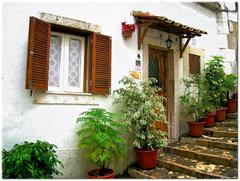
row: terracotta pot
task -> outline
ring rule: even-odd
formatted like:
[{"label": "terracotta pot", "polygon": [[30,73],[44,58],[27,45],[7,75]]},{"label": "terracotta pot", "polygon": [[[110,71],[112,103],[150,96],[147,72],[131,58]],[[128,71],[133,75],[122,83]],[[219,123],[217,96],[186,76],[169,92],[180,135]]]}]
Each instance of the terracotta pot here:
[{"label": "terracotta pot", "polygon": [[130,30],[122,32],[123,37],[126,39],[131,37],[132,35],[132,30]]},{"label": "terracotta pot", "polygon": [[108,174],[104,176],[101,176],[99,175],[100,169],[94,169],[96,170],[92,170],[88,172],[88,176],[86,176],[90,179],[112,179],[115,175],[115,174],[114,170],[110,169],[107,169]]},{"label": "terracotta pot", "polygon": [[216,118],[215,116],[216,121],[224,121],[226,118],[226,114],[227,108],[219,108],[221,109],[217,109],[216,112]]},{"label": "terracotta pot", "polygon": [[205,122],[203,121],[197,122],[193,121],[189,121],[188,123],[189,131],[190,136],[195,137],[199,137],[203,135],[203,133]]},{"label": "terracotta pot", "polygon": [[157,154],[158,150],[149,150],[147,151],[135,149],[136,157],[137,155],[138,166],[142,169],[149,170],[147,169],[152,169],[156,168],[157,164]]},{"label": "terracotta pot", "polygon": [[205,123],[205,127],[213,127],[214,125],[214,120],[216,113],[214,112],[210,112],[212,113],[208,113],[206,114],[204,119],[203,120]]},{"label": "terracotta pot", "polygon": [[230,101],[229,99],[227,103],[228,111],[226,112],[233,113],[237,112],[237,100],[233,99],[230,99]]},{"label": "terracotta pot", "polygon": [[233,99],[236,99],[237,101],[238,97],[238,93],[234,93],[233,95]]}]

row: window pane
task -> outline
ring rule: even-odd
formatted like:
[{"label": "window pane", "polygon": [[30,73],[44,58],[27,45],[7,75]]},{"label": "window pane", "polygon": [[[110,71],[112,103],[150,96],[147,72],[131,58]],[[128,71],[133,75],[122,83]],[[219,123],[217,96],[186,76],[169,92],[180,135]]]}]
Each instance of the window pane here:
[{"label": "window pane", "polygon": [[81,54],[80,52],[81,48],[81,44],[80,40],[78,40],[70,38],[69,43],[69,58],[68,75],[68,86],[73,87],[79,87],[80,85],[80,72]]},{"label": "window pane", "polygon": [[57,36],[51,36],[50,49],[49,66],[49,72],[48,85],[51,86],[55,87],[59,87],[60,81],[60,69],[61,51],[61,37]]}]

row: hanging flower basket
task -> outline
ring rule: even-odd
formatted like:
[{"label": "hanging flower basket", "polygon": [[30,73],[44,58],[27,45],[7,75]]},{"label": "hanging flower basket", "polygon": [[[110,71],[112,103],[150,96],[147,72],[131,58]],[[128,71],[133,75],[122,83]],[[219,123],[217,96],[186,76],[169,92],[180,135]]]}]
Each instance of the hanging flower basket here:
[{"label": "hanging flower basket", "polygon": [[136,28],[135,25],[136,24],[126,24],[126,22],[122,22],[122,34],[124,38],[125,39],[130,38],[132,36],[132,32],[134,32]]},{"label": "hanging flower basket", "polygon": [[132,35],[132,30],[130,30],[122,32],[122,34],[124,38],[125,39],[130,38]]}]

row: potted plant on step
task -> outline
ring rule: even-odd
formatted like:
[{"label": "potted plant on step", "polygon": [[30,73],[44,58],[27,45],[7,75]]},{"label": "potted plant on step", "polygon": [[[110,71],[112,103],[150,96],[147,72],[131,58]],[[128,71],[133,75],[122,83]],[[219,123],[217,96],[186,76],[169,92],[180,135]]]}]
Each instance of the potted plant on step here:
[{"label": "potted plant on step", "polygon": [[115,174],[114,170],[109,168],[110,164],[115,160],[119,159],[120,157],[124,156],[126,150],[126,146],[124,138],[122,137],[126,132],[126,126],[125,122],[119,120],[117,121],[113,120],[116,118],[120,118],[120,116],[114,113],[108,112],[104,109],[97,108],[93,108],[86,112],[83,112],[77,120],[78,123],[82,122],[80,130],[76,133],[80,138],[80,147],[85,149],[87,158],[89,158],[91,162],[99,168],[88,172],[88,178],[99,179],[109,179],[113,178]]},{"label": "potted plant on step", "polygon": [[157,93],[161,90],[156,86],[157,79],[152,79],[145,81],[135,82],[132,78],[124,77],[120,82],[124,87],[114,91],[118,96],[113,103],[117,104],[117,103],[121,105],[121,111],[124,116],[124,119],[129,126],[129,127],[134,139],[133,143],[137,158],[138,164],[141,169],[152,169],[156,167],[157,163],[157,153],[160,147],[164,147],[167,143],[167,136],[166,132],[156,128],[156,123],[163,123],[167,126],[167,122],[165,112],[165,108],[163,102],[165,98]]},{"label": "potted plant on step", "polygon": [[180,101],[182,106],[182,114],[185,119],[188,119],[189,134],[193,137],[199,137],[203,135],[203,131],[205,122],[202,120],[205,116],[205,107],[202,99],[204,95],[204,86],[202,78],[198,74],[194,74],[187,77],[184,79],[182,79],[184,85],[184,89],[183,93],[180,97]]},{"label": "potted plant on step", "polygon": [[227,92],[227,106],[228,110],[226,110],[230,113],[238,112],[237,111],[237,99],[231,98],[230,94],[231,92],[231,90],[232,92],[235,86],[236,88],[237,80],[237,76],[234,74],[229,74],[225,76],[225,79],[224,84],[226,88]]},{"label": "potted plant on step", "polygon": [[213,127],[214,125],[216,112],[215,110],[215,106],[210,102],[210,98],[211,99],[209,95],[205,84],[203,83],[204,88],[202,93],[202,103],[204,107],[205,118],[204,116],[203,120],[205,123],[204,127]]},{"label": "potted plant on step", "polygon": [[225,78],[224,68],[223,63],[223,57],[221,56],[213,56],[212,59],[207,62],[204,69],[205,73],[205,78],[208,92],[210,97],[210,101],[216,108],[216,121],[224,121],[226,118],[226,109],[227,111],[226,104],[225,106],[227,100],[226,97],[227,90],[224,84]]}]

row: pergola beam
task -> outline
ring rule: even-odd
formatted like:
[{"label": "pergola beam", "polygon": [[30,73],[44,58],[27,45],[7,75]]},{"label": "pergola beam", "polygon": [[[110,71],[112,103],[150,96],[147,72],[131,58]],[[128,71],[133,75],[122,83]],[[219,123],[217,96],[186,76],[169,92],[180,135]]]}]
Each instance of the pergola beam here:
[{"label": "pergola beam", "polygon": [[[188,37],[179,37],[180,41],[179,40],[180,52],[180,58],[182,58],[184,51],[186,48],[191,39],[191,36],[186,36]],[[189,38],[187,40],[183,46],[182,48],[182,39],[184,38]]]},{"label": "pergola beam", "polygon": [[148,30],[150,25],[152,24],[150,23],[146,23],[142,24],[137,24],[138,28],[138,50],[142,49],[141,48],[141,45],[146,34]]}]

